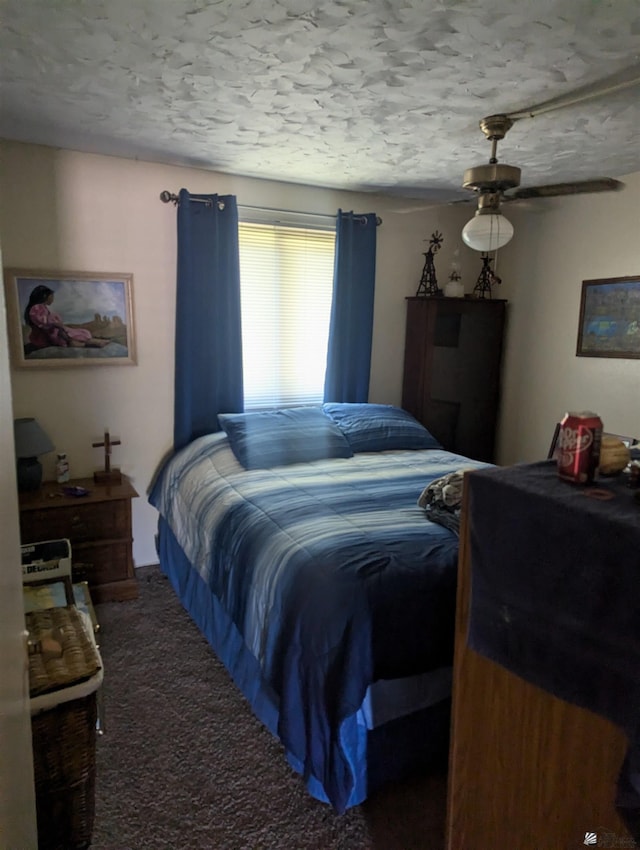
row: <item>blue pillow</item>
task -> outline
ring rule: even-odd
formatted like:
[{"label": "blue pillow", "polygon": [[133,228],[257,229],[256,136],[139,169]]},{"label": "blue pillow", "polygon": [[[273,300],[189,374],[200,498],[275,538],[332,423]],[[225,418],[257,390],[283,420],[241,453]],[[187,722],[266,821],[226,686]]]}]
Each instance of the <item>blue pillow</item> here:
[{"label": "blue pillow", "polygon": [[441,445],[422,424],[406,411],[392,405],[357,403],[324,403],[323,411],[337,424],[346,437],[353,452],[372,452],[388,450],[439,449]]},{"label": "blue pillow", "polygon": [[324,415],[320,407],[300,407],[240,414],[219,414],[218,419],[221,427],[226,433],[237,460],[247,469],[266,468],[321,459],[353,457],[353,453],[346,439],[338,427]]}]

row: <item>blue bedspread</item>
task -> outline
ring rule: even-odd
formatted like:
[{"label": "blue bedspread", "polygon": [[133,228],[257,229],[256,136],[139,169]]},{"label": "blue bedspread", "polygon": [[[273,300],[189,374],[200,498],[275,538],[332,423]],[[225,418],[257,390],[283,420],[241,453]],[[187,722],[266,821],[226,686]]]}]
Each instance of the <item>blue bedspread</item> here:
[{"label": "blue bedspread", "polygon": [[359,709],[368,686],[376,679],[406,676],[451,664],[458,540],[454,533],[429,521],[416,501],[429,481],[455,470],[485,466],[442,450],[402,451],[365,453],[343,458],[248,471],[238,464],[224,435],[215,434],[198,439],[166,464],[149,498],[170,527],[184,553],[231,617],[278,699],[278,735],[307,776],[314,776],[338,812],[346,808],[353,785],[352,770],[341,732],[342,723]]}]

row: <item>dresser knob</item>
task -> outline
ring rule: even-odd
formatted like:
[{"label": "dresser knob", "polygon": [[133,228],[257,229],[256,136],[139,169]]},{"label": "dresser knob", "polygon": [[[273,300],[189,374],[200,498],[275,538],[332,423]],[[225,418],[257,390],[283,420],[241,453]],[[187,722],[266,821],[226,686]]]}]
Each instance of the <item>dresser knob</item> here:
[{"label": "dresser knob", "polygon": [[81,515],[77,515],[72,518],[71,525],[71,529],[73,534],[76,538],[86,536],[89,532],[86,522],[83,521]]},{"label": "dresser knob", "polygon": [[82,562],[73,562],[72,567],[72,572],[74,581],[87,581],[93,571],[94,566],[92,563]]}]

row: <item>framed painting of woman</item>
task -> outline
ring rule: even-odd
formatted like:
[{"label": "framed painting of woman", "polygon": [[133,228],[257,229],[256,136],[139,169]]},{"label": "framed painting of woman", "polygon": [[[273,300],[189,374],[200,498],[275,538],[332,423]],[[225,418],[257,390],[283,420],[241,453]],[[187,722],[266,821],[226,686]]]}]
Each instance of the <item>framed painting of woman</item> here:
[{"label": "framed painting of woman", "polygon": [[9,339],[13,366],[17,367],[38,368],[108,365],[134,365],[136,361],[132,283],[132,274],[80,272],[52,272],[6,269],[5,278]]}]

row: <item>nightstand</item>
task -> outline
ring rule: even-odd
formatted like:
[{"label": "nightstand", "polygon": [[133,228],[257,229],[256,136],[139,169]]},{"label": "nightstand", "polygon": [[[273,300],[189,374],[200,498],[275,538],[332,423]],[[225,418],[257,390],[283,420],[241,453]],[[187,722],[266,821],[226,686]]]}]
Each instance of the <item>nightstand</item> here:
[{"label": "nightstand", "polygon": [[[96,484],[92,478],[76,479],[62,485],[55,482],[44,482],[39,490],[19,494],[21,540],[23,544],[62,538],[71,540],[73,582],[87,581],[94,602],[124,600],[138,597],[138,591],[133,564],[132,543],[131,500],[139,495],[124,475],[120,484]],[[76,497],[62,495],[62,486],[82,486],[91,492],[86,496]]]}]

